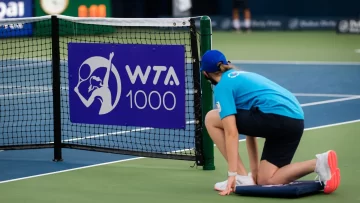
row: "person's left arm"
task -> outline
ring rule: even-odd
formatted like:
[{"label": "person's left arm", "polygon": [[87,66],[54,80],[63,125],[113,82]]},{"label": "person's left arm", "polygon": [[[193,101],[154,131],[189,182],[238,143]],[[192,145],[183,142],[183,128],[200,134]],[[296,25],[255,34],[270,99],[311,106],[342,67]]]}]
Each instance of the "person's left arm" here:
[{"label": "person's left arm", "polygon": [[225,136],[226,156],[227,156],[228,170],[229,173],[227,189],[221,192],[220,195],[226,195],[230,194],[236,183],[235,177],[237,173],[238,149],[238,130],[236,124],[236,118],[235,116],[237,112],[233,91],[230,85],[223,84],[222,86],[218,86],[215,92],[215,96],[217,105],[219,109],[220,118],[222,122]]},{"label": "person's left arm", "polygon": [[222,122],[224,130],[225,135],[225,139],[226,151],[228,162],[228,172],[237,172],[237,166],[238,144],[238,130],[236,124],[236,118],[235,116],[237,112],[236,108],[235,99],[232,88],[224,85],[219,87],[215,93],[216,102],[219,108],[219,112]]},{"label": "person's left arm", "polygon": [[228,171],[231,172],[235,172],[237,171],[238,151],[238,132],[236,124],[236,119],[234,115],[230,115],[222,119],[223,127],[224,127],[225,137],[226,152],[228,161]]}]

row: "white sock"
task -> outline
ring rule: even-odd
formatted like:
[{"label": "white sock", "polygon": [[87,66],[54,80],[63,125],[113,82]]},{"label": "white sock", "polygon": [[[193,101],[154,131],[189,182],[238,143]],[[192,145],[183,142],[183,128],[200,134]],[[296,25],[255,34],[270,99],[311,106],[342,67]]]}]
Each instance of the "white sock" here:
[{"label": "white sock", "polygon": [[240,29],[240,20],[238,19],[234,19],[233,22],[233,27],[236,29]]},{"label": "white sock", "polygon": [[314,172],[317,173],[319,172],[317,172],[318,164],[319,164],[317,154],[316,157],[316,164]]},{"label": "white sock", "polygon": [[245,27],[246,28],[250,28],[251,24],[251,23],[250,19],[245,19],[244,23]]}]

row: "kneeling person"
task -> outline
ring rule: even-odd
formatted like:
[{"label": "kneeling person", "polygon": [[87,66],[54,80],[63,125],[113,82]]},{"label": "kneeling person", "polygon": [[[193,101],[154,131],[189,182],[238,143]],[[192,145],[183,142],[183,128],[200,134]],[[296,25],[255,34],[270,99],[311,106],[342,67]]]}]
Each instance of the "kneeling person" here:
[{"label": "kneeling person", "polygon": [[[210,136],[228,163],[228,180],[215,184],[215,189],[220,190],[222,195],[228,195],[236,185],[252,185],[256,183],[260,185],[266,185],[287,184],[313,172],[318,173],[320,180],[325,183],[324,193],[331,193],[336,190],[340,183],[340,171],[337,164],[337,154],[332,150],[316,155],[314,159],[295,163],[291,162],[300,142],[304,129],[304,113],[299,103],[294,95],[286,89],[265,77],[258,74],[234,69],[221,52],[216,50],[211,50],[206,52],[202,58],[201,70],[205,77],[214,85],[215,102],[218,108],[207,113],[205,120],[205,125]],[[246,135],[246,142],[249,158],[252,177],[249,177],[238,152],[238,134]],[[256,137],[266,138],[261,158],[259,163],[257,148]]]}]

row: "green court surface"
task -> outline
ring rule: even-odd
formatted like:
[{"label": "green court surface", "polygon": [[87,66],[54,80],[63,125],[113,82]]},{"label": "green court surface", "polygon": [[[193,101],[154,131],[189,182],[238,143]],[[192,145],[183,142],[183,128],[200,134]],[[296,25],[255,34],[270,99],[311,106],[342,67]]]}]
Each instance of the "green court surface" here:
[{"label": "green court surface", "polygon": [[249,34],[245,33],[219,32],[214,32],[213,37],[213,47],[224,51],[228,58],[232,60],[273,60],[300,61],[335,61],[358,62],[360,61],[360,54],[354,50],[360,49],[360,35],[339,35],[331,31],[315,31],[313,32],[253,32]]},{"label": "green court surface", "polygon": [[[151,159],[147,158],[84,169],[2,184],[0,184],[0,202],[29,202],[46,203],[51,202],[55,203],[72,202],[82,203],[103,202],[156,202],[160,203],[207,202],[244,202],[248,203],[290,201],[282,199],[243,197],[233,194],[229,196],[220,196],[213,188],[214,183],[225,178],[226,164],[216,149],[216,164],[217,168],[214,172],[191,168],[189,162],[168,160]],[[358,151],[356,146],[360,141],[360,123],[353,123],[310,130],[306,131],[294,161],[300,161],[314,158],[314,154],[331,149],[337,150],[342,178],[342,184],[336,192],[330,195],[321,194],[292,200],[294,202],[306,202],[311,201],[319,203],[354,202],[359,201],[360,196],[357,191],[360,180],[357,175],[360,170],[360,165]],[[240,142],[239,151],[245,163],[247,163],[245,142]],[[303,179],[314,179],[316,174],[311,174]],[[260,149],[264,140],[259,139]]]}]

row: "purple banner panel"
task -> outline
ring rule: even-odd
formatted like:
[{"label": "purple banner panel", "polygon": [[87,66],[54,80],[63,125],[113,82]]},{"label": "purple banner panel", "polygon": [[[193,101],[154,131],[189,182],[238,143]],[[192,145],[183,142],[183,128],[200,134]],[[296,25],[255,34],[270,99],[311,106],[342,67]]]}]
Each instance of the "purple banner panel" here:
[{"label": "purple banner panel", "polygon": [[131,44],[110,44],[88,43],[68,43],[68,61],[70,117],[71,122],[75,123],[98,124],[125,126],[134,126],[143,127],[184,129],[186,124],[185,117],[185,47],[182,45],[153,45]]}]

